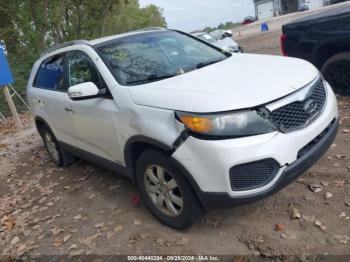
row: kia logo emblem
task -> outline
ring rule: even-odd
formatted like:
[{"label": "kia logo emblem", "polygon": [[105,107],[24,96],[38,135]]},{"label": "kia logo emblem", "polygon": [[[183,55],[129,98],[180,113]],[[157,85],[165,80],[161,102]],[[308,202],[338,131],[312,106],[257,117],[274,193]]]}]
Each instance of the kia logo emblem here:
[{"label": "kia logo emblem", "polygon": [[311,115],[311,114],[315,112],[317,108],[317,105],[315,101],[311,99],[310,99],[306,101],[304,105],[304,108],[303,108],[306,113]]}]

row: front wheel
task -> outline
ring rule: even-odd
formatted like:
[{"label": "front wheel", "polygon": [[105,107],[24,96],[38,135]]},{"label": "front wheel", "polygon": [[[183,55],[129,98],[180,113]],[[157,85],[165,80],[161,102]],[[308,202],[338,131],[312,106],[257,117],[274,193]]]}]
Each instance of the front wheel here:
[{"label": "front wheel", "polygon": [[136,167],[136,181],[143,200],[153,215],[163,223],[173,228],[182,229],[192,226],[204,213],[203,209],[191,187],[184,177],[170,161],[168,156],[156,150],[146,150],[138,159]]},{"label": "front wheel", "polygon": [[335,55],[328,59],[323,65],[321,70],[325,79],[330,83],[336,93],[343,95],[350,95],[350,52],[344,52]]}]

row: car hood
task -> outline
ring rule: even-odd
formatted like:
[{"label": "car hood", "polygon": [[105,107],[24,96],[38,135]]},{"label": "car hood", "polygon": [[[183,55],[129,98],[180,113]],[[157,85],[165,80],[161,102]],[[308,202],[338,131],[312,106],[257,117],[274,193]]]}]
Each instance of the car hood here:
[{"label": "car hood", "polygon": [[300,59],[265,55],[241,54],[233,54],[230,58],[218,63],[171,78],[138,86],[132,86],[128,87],[131,97],[136,104],[141,105],[190,112],[204,113],[226,111],[253,107],[267,103],[285,96],[308,84],[318,76],[318,70],[308,62]]}]

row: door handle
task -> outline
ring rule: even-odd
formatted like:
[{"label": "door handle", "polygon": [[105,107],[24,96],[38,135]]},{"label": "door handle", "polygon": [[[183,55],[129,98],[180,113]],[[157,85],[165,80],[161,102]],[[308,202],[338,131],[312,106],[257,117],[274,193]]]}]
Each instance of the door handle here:
[{"label": "door handle", "polygon": [[64,106],[64,110],[68,112],[72,112],[73,114],[74,110],[70,107],[66,106],[65,108]]}]

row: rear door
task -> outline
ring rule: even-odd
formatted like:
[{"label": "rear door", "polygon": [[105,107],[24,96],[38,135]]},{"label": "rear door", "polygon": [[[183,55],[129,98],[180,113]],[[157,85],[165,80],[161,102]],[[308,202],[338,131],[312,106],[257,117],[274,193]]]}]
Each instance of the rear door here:
[{"label": "rear door", "polygon": [[66,53],[60,53],[44,60],[40,65],[33,83],[33,87],[31,91],[31,104],[35,111],[35,115],[42,117],[49,125],[58,140],[74,146],[73,130],[71,122],[66,113],[64,105],[66,100],[68,99],[67,91],[66,70],[65,65]]},{"label": "rear door", "polygon": [[108,160],[119,163],[121,159],[120,153],[118,147],[116,132],[116,128],[118,124],[115,119],[118,113],[118,109],[101,74],[98,71],[92,60],[87,54],[82,51],[71,51],[67,53],[67,75],[68,87],[88,82],[92,82],[100,89],[106,89],[107,94],[103,97],[74,101],[69,99],[65,104],[65,107],[70,109],[68,115],[74,129],[77,147],[82,150],[93,154]]}]

